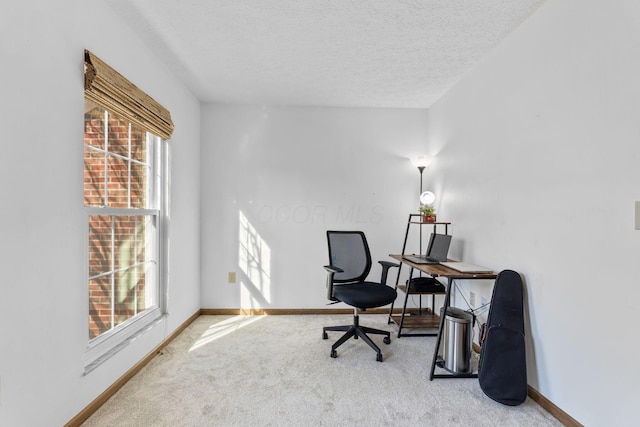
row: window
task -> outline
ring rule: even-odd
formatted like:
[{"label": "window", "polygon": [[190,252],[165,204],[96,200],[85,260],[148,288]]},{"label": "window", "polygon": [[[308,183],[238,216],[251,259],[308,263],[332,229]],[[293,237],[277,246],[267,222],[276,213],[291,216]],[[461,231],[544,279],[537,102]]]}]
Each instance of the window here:
[{"label": "window", "polygon": [[[152,132],[146,123],[134,120],[136,113],[128,113],[126,109],[112,108],[114,91],[110,90],[111,99],[107,101],[87,90],[85,78],[84,138],[84,202],[87,232],[86,283],[88,291],[88,344],[85,373],[91,370],[163,315],[165,311],[166,265],[165,256],[168,173],[168,143]],[[89,60],[98,60],[94,55]]]}]

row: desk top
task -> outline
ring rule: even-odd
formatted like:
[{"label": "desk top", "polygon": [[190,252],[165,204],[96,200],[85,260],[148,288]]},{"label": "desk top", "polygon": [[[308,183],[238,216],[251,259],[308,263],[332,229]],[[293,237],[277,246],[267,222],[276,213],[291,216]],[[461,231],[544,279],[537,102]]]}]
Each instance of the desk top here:
[{"label": "desk top", "polygon": [[498,275],[495,273],[464,273],[439,264],[416,264],[406,259],[400,254],[390,254],[389,256],[392,258],[434,277],[441,277],[455,279],[495,279]]}]

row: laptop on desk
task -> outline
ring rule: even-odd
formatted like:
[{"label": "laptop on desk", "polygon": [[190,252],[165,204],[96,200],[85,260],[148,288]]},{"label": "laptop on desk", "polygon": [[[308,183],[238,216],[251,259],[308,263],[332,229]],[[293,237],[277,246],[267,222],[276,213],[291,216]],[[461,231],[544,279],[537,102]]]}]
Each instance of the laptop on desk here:
[{"label": "laptop on desk", "polygon": [[435,233],[431,233],[428,246],[424,255],[403,255],[403,258],[416,264],[437,264],[446,261],[451,240],[451,236]]}]

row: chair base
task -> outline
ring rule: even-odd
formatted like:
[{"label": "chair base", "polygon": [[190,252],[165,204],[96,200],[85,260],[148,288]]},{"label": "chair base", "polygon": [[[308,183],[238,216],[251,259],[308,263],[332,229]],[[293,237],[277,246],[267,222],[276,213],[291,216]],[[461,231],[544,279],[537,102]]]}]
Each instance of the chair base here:
[{"label": "chair base", "polygon": [[377,361],[382,362],[383,358],[380,348],[373,342],[367,334],[371,334],[384,335],[383,343],[390,344],[390,332],[373,328],[362,326],[359,325],[359,317],[356,311],[354,315],[353,325],[337,326],[323,327],[323,339],[328,339],[327,331],[342,331],[346,333],[337,341],[332,346],[330,355],[333,359],[337,357],[337,353],[336,349],[352,337],[355,339],[361,338],[377,353],[376,358]]}]

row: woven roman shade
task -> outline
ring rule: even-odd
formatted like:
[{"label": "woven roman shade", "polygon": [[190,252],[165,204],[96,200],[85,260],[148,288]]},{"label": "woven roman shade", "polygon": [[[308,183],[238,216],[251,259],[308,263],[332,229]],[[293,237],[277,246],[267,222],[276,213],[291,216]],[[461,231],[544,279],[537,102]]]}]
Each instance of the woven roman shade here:
[{"label": "woven roman shade", "polygon": [[89,100],[126,119],[141,126],[149,132],[166,140],[170,138],[174,128],[169,111],[108,65],[88,50],[85,50],[84,75],[85,97]]}]

